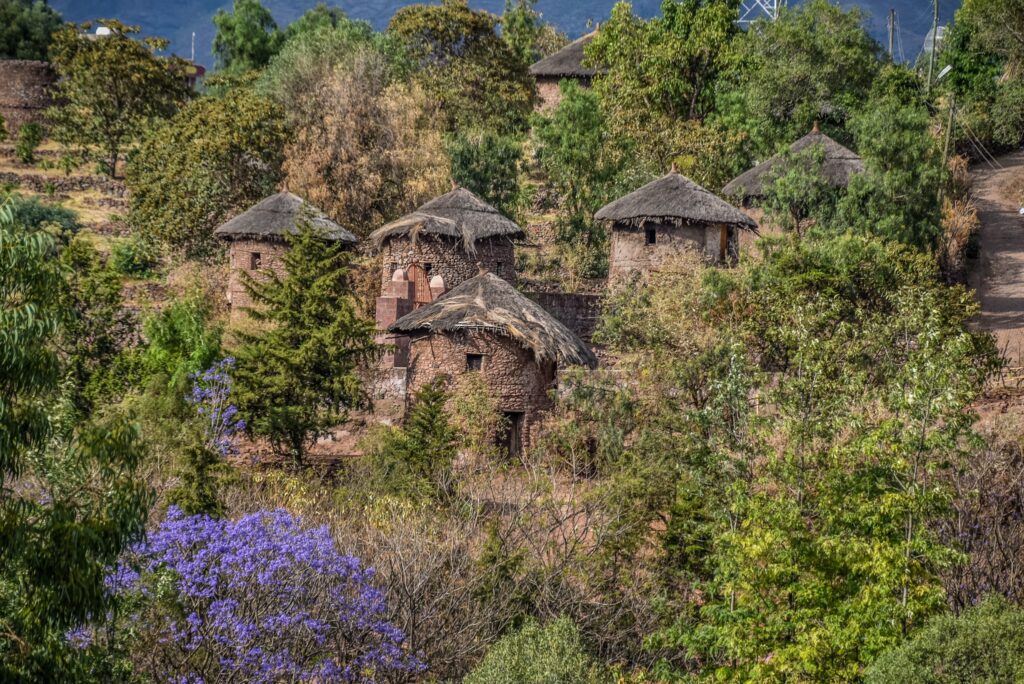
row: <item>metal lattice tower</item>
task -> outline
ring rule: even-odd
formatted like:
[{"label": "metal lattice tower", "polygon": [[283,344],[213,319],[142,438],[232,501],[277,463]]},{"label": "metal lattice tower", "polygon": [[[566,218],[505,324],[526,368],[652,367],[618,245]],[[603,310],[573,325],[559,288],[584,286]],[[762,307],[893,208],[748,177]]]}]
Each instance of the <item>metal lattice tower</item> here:
[{"label": "metal lattice tower", "polygon": [[764,18],[770,21],[777,19],[780,9],[785,6],[787,0],[742,0],[740,10],[740,16],[737,23],[741,25],[748,25],[755,20]]}]

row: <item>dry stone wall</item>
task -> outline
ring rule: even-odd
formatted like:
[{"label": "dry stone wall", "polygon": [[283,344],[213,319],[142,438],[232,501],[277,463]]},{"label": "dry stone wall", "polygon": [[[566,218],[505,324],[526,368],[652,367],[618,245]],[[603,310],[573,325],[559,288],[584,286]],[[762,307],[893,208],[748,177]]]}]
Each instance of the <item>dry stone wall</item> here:
[{"label": "dry stone wall", "polygon": [[0,115],[4,118],[8,132],[13,137],[23,124],[30,122],[42,123],[45,109],[53,104],[51,90],[56,81],[56,76],[47,62],[26,60],[0,60]]},{"label": "dry stone wall", "polygon": [[590,293],[542,292],[524,292],[527,296],[537,303],[585,342],[590,343],[600,318],[603,295]]},{"label": "dry stone wall", "polygon": [[[612,232],[609,271],[609,278],[613,280],[638,272],[656,271],[664,264],[687,250],[693,251],[700,255],[705,263],[715,265],[722,263],[720,256],[722,231],[727,230],[727,258],[733,258],[738,252],[738,240],[737,229],[714,224],[675,225],[650,222],[639,228],[625,228],[617,224]],[[648,244],[648,230],[654,231],[655,242]]]},{"label": "dry stone wall", "polygon": [[229,261],[230,271],[227,295],[232,320],[237,320],[245,315],[244,309],[252,305],[251,297],[244,287],[242,272],[246,272],[258,279],[266,277],[270,271],[282,277],[286,274],[283,259],[288,249],[288,245],[282,241],[241,239],[230,242]]},{"label": "dry stone wall", "polygon": [[431,236],[420,236],[415,243],[409,237],[398,237],[388,240],[383,247],[381,258],[382,267],[381,276],[382,291],[389,285],[395,270],[408,268],[411,264],[430,265],[430,276],[439,275],[444,279],[445,290],[449,290],[478,274],[478,261],[489,271],[510,282],[515,280],[515,256],[513,242],[502,237],[481,240],[476,243],[475,254],[468,254],[458,242],[448,239],[437,239]]}]

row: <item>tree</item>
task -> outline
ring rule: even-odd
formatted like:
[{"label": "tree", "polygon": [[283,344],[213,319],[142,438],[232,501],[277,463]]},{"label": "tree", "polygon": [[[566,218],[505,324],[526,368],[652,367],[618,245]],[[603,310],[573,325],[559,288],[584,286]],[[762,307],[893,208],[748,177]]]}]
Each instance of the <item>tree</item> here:
[{"label": "tree", "polygon": [[231,72],[240,73],[264,67],[277,52],[284,36],[279,30],[270,12],[261,4],[260,0],[234,0],[232,12],[221,9],[213,16],[213,22],[217,30],[213,45],[213,51],[220,69]]},{"label": "tree", "polygon": [[282,110],[274,103],[244,88],[236,88],[219,98],[200,98],[191,102],[174,117],[148,134],[127,167],[126,182],[131,192],[129,220],[142,234],[155,238],[188,257],[202,257],[217,253],[218,246],[212,233],[214,228],[230,217],[273,193],[282,176],[283,150],[288,134]]},{"label": "tree", "polygon": [[92,24],[67,27],[56,33],[51,50],[51,61],[59,78],[53,97],[62,104],[47,111],[53,123],[52,135],[66,145],[78,145],[87,151],[98,147],[112,177],[117,171],[117,164],[123,154],[140,140],[147,128],[162,119],[170,117],[187,96],[187,86],[179,71],[180,61],[157,57],[155,52],[167,46],[167,41],[159,38],[133,39],[139,28],[114,21],[103,21],[111,34],[93,39],[84,38],[79,30],[88,30]]},{"label": "tree", "polygon": [[523,140],[514,136],[505,136],[487,131],[458,133],[449,136],[446,147],[451,161],[451,173],[454,181],[476,194],[503,213],[515,218],[521,200],[519,176],[519,166],[523,159]]},{"label": "tree", "polygon": [[546,625],[530,622],[516,632],[507,635],[493,645],[479,665],[465,679],[466,684],[512,684],[522,682],[556,682],[560,684],[594,684],[609,680],[609,674],[587,652],[578,628],[570,618],[561,617]]},{"label": "tree", "polygon": [[501,35],[504,40],[528,67],[543,57],[553,53],[568,43],[566,36],[549,23],[543,21],[540,14],[534,8],[537,0],[506,0],[501,22]]},{"label": "tree", "polygon": [[808,227],[807,223],[810,219],[817,223],[830,218],[838,198],[838,190],[828,182],[823,173],[824,151],[819,144],[795,154],[786,153],[786,158],[768,174],[764,181],[764,195],[761,203],[765,210],[766,220],[802,236]]},{"label": "tree", "polygon": [[498,18],[486,12],[470,9],[467,0],[443,0],[441,5],[408,5],[398,10],[389,23],[388,32],[398,37],[419,69],[418,78],[428,92],[437,99],[448,123],[448,130],[478,127],[503,133],[523,131],[533,104],[533,82],[522,59],[496,32]]},{"label": "tree", "polygon": [[351,289],[349,275],[350,256],[341,244],[322,240],[308,226],[296,236],[287,238],[289,249],[284,257],[285,275],[271,274],[267,280],[246,279],[246,288],[255,304],[248,314],[259,324],[254,332],[242,332],[235,378],[236,400],[250,435],[267,438],[276,453],[289,458],[300,465],[311,443],[331,427],[344,421],[349,409],[367,405],[359,373],[364,364],[376,358],[375,323],[359,315]]},{"label": "tree", "polygon": [[737,53],[731,73],[722,85],[716,121],[728,128],[747,131],[759,154],[771,154],[781,145],[787,145],[810,130],[813,122],[819,120],[823,128],[842,142],[847,139],[842,130],[850,116],[860,108],[881,65],[881,46],[863,29],[864,16],[858,8],[848,12],[826,0],[814,0],[782,9],[777,20],[757,22],[735,42]]},{"label": "tree", "polygon": [[341,225],[358,235],[366,235],[371,229],[405,213],[447,189],[450,179],[439,123],[421,86],[393,81],[389,76],[390,66],[385,56],[373,49],[358,49],[342,64],[322,74],[310,91],[287,105],[294,124],[294,134],[285,151],[284,169],[288,188],[304,197]]},{"label": "tree", "polygon": [[0,0],[0,59],[47,60],[53,34],[64,25],[61,16],[58,12],[49,6],[46,0]]},{"label": "tree", "polygon": [[64,634],[91,616],[104,614],[112,602],[104,582],[105,570],[127,546],[142,537],[149,498],[145,485],[135,475],[143,453],[136,430],[126,422],[80,423],[63,406],[59,386],[63,371],[54,341],[67,314],[61,295],[65,286],[54,238],[41,231],[14,224],[9,207],[0,207],[0,241],[4,246],[4,266],[0,272],[0,514],[0,678],[9,681],[72,681],[80,679],[79,663]]},{"label": "tree", "polygon": [[1005,57],[1018,68],[1024,58],[1024,36],[1019,27],[1024,25],[1024,5],[1018,0],[966,0],[961,10],[957,12],[957,22],[968,23],[977,30],[979,42],[988,50]]},{"label": "tree", "polygon": [[904,643],[886,652],[865,671],[865,681],[869,684],[894,684],[913,680],[922,684],[953,684],[959,682],[991,683],[1017,681],[1024,679],[1024,611],[1000,597],[992,596],[981,603],[969,608],[959,615],[946,615],[935,618]]},{"label": "tree", "polygon": [[18,160],[24,164],[31,164],[35,162],[35,153],[43,138],[42,129],[38,123],[32,122],[24,123],[19,129],[15,149],[15,154]]}]

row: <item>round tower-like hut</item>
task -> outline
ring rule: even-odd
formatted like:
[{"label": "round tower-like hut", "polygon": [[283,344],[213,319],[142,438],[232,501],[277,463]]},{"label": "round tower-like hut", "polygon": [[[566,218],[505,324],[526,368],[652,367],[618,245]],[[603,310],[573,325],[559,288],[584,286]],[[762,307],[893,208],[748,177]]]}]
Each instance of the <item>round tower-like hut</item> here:
[{"label": "round tower-like hut", "polygon": [[46,109],[54,104],[51,93],[57,77],[48,62],[32,60],[0,60],[0,114],[3,118],[10,137],[15,136],[22,125],[29,123],[43,123]]},{"label": "round tower-like hut", "polygon": [[273,272],[283,276],[284,270],[283,257],[289,248],[285,236],[299,233],[299,225],[306,224],[327,240],[354,246],[358,241],[354,235],[329,219],[318,209],[290,192],[281,192],[268,197],[223,224],[213,232],[217,237],[229,242],[229,261],[231,270],[227,294],[233,317],[252,304],[251,299],[243,284],[242,271],[256,276],[260,273]]},{"label": "round tower-like hut", "polygon": [[465,188],[457,187],[451,191],[426,203],[413,212],[374,231],[369,238],[371,247],[381,255],[381,276],[382,294],[386,292],[397,270],[403,270],[414,286],[414,297],[417,305],[430,302],[441,292],[448,291],[476,275],[478,262],[491,272],[507,280],[515,280],[515,244],[526,236],[521,227]]},{"label": "round tower-like hut", "polygon": [[598,211],[594,218],[610,224],[612,230],[609,275],[612,279],[638,272],[657,271],[665,263],[686,249],[700,254],[705,262],[712,265],[732,264],[738,256],[739,230],[757,231],[757,223],[741,211],[674,170],[670,173],[607,205]]},{"label": "round tower-like hut", "polygon": [[551,390],[555,387],[558,368],[573,366],[596,367],[598,360],[583,341],[536,303],[523,295],[507,282],[492,273],[482,272],[431,303],[403,316],[390,327],[390,333],[408,337],[407,390],[410,397],[418,389],[440,377],[455,379],[466,373],[479,372],[506,419],[508,430],[504,441],[510,453],[515,454],[531,443],[544,413],[552,407]]},{"label": "round tower-like hut", "polygon": [[583,65],[586,46],[591,43],[596,34],[595,30],[570,43],[561,49],[540,60],[529,67],[529,72],[535,81],[537,94],[537,109],[542,110],[557,107],[561,100],[560,84],[562,80],[572,80],[584,87],[590,87],[593,78],[599,71]]},{"label": "round tower-like hut", "polygon": [[864,164],[859,156],[819,130],[818,124],[816,121],[811,132],[790,145],[787,151],[773,156],[736,177],[723,188],[723,195],[740,200],[744,206],[755,206],[764,193],[764,182],[772,177],[772,172],[779,168],[789,158],[819,146],[823,152],[822,175],[832,186],[845,188],[852,176],[864,170]]}]

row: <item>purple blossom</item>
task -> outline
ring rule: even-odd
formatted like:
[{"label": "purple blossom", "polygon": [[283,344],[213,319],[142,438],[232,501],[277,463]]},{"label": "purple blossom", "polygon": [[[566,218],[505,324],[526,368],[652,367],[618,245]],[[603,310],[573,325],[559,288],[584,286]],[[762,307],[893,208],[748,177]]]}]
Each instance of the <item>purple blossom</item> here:
[{"label": "purple blossom", "polygon": [[148,633],[156,647],[164,649],[153,662],[174,663],[172,671],[152,672],[156,679],[167,681],[220,681],[275,682],[279,681],[368,682],[387,672],[419,672],[425,666],[403,648],[404,634],[385,620],[386,606],[383,594],[372,585],[373,571],[355,558],[338,552],[327,527],[303,528],[300,520],[282,510],[252,514],[235,521],[187,515],[172,506],[163,524],[131,558],[142,574],[120,567],[107,579],[120,593],[136,592],[146,596],[155,595],[146,586],[172,586],[177,606],[169,611],[159,601],[134,616],[135,628]]},{"label": "purple blossom", "polygon": [[245,421],[239,416],[237,407],[230,403],[232,383],[230,372],[235,366],[235,357],[227,357],[201,373],[194,373],[191,377],[193,382],[192,393],[186,398],[195,408],[202,421],[204,440],[207,447],[225,456],[235,453],[235,437],[247,427]]},{"label": "purple blossom", "polygon": [[83,650],[91,646],[94,640],[94,636],[92,630],[85,626],[80,626],[68,631],[65,636],[67,642],[74,648]]}]

